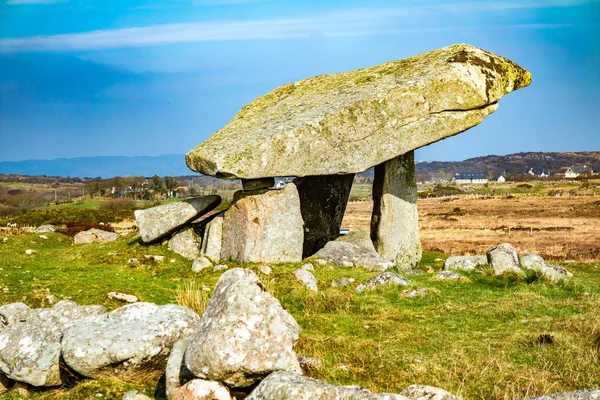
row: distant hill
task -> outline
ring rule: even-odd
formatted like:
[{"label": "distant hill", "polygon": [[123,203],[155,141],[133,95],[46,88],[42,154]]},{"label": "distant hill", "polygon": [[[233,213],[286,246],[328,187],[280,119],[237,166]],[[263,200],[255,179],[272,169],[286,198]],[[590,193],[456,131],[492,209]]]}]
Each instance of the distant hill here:
[{"label": "distant hill", "polygon": [[[183,154],[173,154],[154,157],[144,156],[127,157],[123,156],[105,156],[48,160],[30,160],[15,162],[0,162],[0,174],[39,175],[70,177],[94,177],[108,178],[127,175],[148,177],[153,175],[166,176],[171,175],[178,176],[195,175],[192,171],[187,168]],[[536,169],[543,169],[552,173],[558,172],[561,168],[578,165],[589,165],[596,171],[600,171],[600,151],[588,152],[531,152],[512,154],[503,156],[493,155],[478,157],[456,162],[426,161],[418,162],[416,166],[417,174],[442,177],[453,175],[457,172],[473,172],[522,173],[531,168]],[[361,175],[372,176],[372,169]]]},{"label": "distant hill", "polygon": [[108,178],[127,175],[138,176],[151,176],[155,175],[164,176],[173,175],[177,176],[194,174],[187,168],[183,154],[171,154],[154,157],[146,156],[105,156],[74,158],[63,158],[51,160],[30,160],[14,162],[0,162],[0,173],[5,174],[36,175],[71,177],[94,177]]}]

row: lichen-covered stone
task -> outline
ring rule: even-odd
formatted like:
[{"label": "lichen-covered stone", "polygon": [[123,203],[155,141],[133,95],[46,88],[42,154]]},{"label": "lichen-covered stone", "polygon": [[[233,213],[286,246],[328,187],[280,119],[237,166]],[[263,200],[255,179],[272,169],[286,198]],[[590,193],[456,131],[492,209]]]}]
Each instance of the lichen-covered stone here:
[{"label": "lichen-covered stone", "polygon": [[329,383],[295,374],[286,372],[278,371],[271,374],[258,385],[245,400],[341,400],[406,400],[403,396],[391,394],[374,394],[365,389],[356,387],[342,386],[337,386]]},{"label": "lichen-covered stone", "polygon": [[315,258],[324,260],[335,265],[355,267],[359,267],[375,271],[384,271],[393,266],[393,263],[380,257],[376,251],[367,232],[360,230],[356,230],[337,238],[336,240],[328,242],[325,246],[314,255]]},{"label": "lichen-covered stone", "polygon": [[535,271],[541,274],[550,280],[555,282],[567,280],[574,275],[563,267],[548,265],[542,257],[537,254],[523,254],[519,256],[519,261],[522,269],[525,270]]},{"label": "lichen-covered stone", "polygon": [[507,273],[515,273],[523,276],[524,274],[520,267],[519,260],[516,250],[508,243],[502,243],[487,250],[486,254],[488,263],[492,266],[495,275],[501,275]]},{"label": "lichen-covered stone", "polygon": [[461,398],[453,394],[442,389],[430,386],[422,385],[412,385],[406,389],[400,394],[404,395],[409,400],[462,400]]},{"label": "lichen-covered stone", "polygon": [[294,273],[295,277],[308,289],[314,292],[318,292],[318,288],[317,281],[313,274],[309,270],[302,268],[295,270]]},{"label": "lichen-covered stone", "polygon": [[454,271],[440,271],[435,277],[436,279],[441,280],[455,280],[463,278],[460,274]]},{"label": "lichen-covered stone", "polygon": [[410,284],[410,281],[406,278],[398,274],[391,272],[385,272],[378,275],[359,285],[355,289],[357,293],[361,293],[365,290],[375,288],[384,285],[399,285],[406,286]]},{"label": "lichen-covered stone", "polygon": [[186,163],[193,170],[217,177],[250,179],[279,176],[309,176],[358,173],[415,149],[459,133],[476,125],[497,108],[497,101],[507,93],[530,84],[531,74],[507,59],[465,44],[458,44],[406,59],[349,72],[318,76],[282,86],[244,106],[228,124],[186,155]]},{"label": "lichen-covered stone", "polygon": [[415,177],[414,150],[385,162],[375,167],[375,177],[373,185],[373,210],[371,222],[371,235],[376,250],[381,258],[392,261],[401,269],[411,269],[419,263],[422,255],[421,243],[419,236],[417,202],[417,189]]},{"label": "lichen-covered stone", "polygon": [[192,260],[198,257],[200,253],[200,246],[201,238],[197,235],[192,227],[190,227],[173,235],[173,237],[169,240],[168,245],[169,250],[173,251],[178,254],[179,254],[185,258]]},{"label": "lichen-covered stone", "polygon": [[338,236],[352,186],[354,174],[348,175],[309,176],[293,180],[299,192],[301,212],[304,223],[304,234],[303,257],[308,257],[314,254],[330,240]]},{"label": "lichen-covered stone", "polygon": [[355,280],[354,278],[350,277],[342,277],[338,279],[333,281],[332,280],[331,286],[334,287],[343,287],[348,285],[354,282]]},{"label": "lichen-covered stone", "polygon": [[188,382],[179,389],[172,398],[172,400],[231,400],[232,398],[228,388],[219,382],[202,380],[203,379],[195,379]]},{"label": "lichen-covered stone", "polygon": [[64,360],[69,367],[83,376],[94,378],[105,376],[113,376],[127,378],[128,374],[141,368],[148,370],[163,370],[173,344],[180,339],[192,335],[200,317],[187,308],[171,304],[162,306],[148,303],[136,303],[122,307],[104,315],[88,318],[75,324],[66,330],[62,342],[62,352]]},{"label": "lichen-covered stone", "polygon": [[54,232],[56,231],[56,227],[53,225],[42,225],[38,227],[37,227],[34,232],[37,233],[45,233]]},{"label": "lichen-covered stone", "polygon": [[216,263],[220,262],[222,245],[223,227],[223,213],[221,213],[212,218],[212,220],[206,224],[203,239],[201,252],[202,256],[209,258],[212,262]]},{"label": "lichen-covered stone", "polygon": [[487,256],[453,256],[446,259],[443,269],[446,270],[457,270],[470,271],[474,269],[478,266],[487,264]]},{"label": "lichen-covered stone", "polygon": [[222,382],[231,387],[248,387],[274,371],[281,370],[300,373],[300,367],[293,347],[298,339],[300,328],[294,319],[273,296],[266,291],[253,271],[236,268],[225,272],[218,281],[197,329],[187,348],[184,359],[186,367],[196,376],[202,379]]},{"label": "lichen-covered stone", "polygon": [[207,213],[219,205],[221,201],[221,197],[216,195],[211,195],[189,199],[177,202],[162,205],[142,210],[136,210],[134,213],[137,225],[142,241],[146,243],[157,241],[171,234],[181,226]]},{"label": "lichen-covered stone", "polygon": [[213,266],[212,262],[206,257],[203,256],[198,258],[193,261],[192,266],[192,271],[196,273],[198,273],[204,270]]},{"label": "lichen-covered stone", "polygon": [[579,391],[567,392],[545,395],[537,397],[529,397],[522,400],[600,400],[600,390],[581,390]]},{"label": "lichen-covered stone", "polygon": [[254,262],[270,262],[274,263],[299,262],[302,258],[303,230],[303,222],[301,214],[298,192],[294,183],[289,183],[281,190],[264,190],[249,192],[236,192],[233,202],[223,217],[223,229],[221,255],[221,261]]},{"label": "lichen-covered stone", "polygon": [[93,228],[88,230],[77,233],[74,237],[74,244],[87,244],[97,242],[101,243],[105,242],[109,242],[117,240],[119,236],[117,233],[105,231],[99,229]]}]

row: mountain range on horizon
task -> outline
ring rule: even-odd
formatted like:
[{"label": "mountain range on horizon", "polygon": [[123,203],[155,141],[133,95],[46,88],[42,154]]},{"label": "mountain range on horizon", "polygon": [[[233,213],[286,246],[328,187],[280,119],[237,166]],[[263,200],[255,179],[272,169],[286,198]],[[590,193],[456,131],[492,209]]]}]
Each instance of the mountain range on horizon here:
[{"label": "mountain range on horizon", "polygon": [[[28,175],[33,176],[39,175],[69,177],[90,178],[109,178],[119,176],[142,176],[149,177],[154,175],[165,176],[181,176],[198,175],[186,166],[184,154],[169,154],[158,156],[104,156],[69,158],[62,158],[51,160],[28,160],[12,162],[0,162],[0,174]],[[579,165],[588,165],[596,171],[600,170],[600,151],[588,151],[586,152],[527,152],[505,155],[491,155],[472,158],[462,161],[419,161],[416,165],[416,173],[429,175],[444,174],[469,171],[476,172],[495,171],[501,173],[522,173],[531,168],[536,169],[542,169],[553,173],[558,172],[561,168]]]}]

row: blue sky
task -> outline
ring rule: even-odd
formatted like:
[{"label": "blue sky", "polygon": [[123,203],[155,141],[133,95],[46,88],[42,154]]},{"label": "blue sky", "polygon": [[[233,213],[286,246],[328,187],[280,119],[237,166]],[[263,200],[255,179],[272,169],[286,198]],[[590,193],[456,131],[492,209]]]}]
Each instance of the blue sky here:
[{"label": "blue sky", "polygon": [[281,84],[320,74],[340,72],[403,58],[455,43],[468,43],[512,59],[533,73],[533,85],[501,99],[499,110],[468,132],[418,150],[417,160],[459,160],[480,155],[512,153],[522,151],[571,151],[600,150],[600,0],[411,0],[407,1],[243,0],[0,0],[0,161],[105,155],[155,155],[187,152],[229,121],[242,106]]}]

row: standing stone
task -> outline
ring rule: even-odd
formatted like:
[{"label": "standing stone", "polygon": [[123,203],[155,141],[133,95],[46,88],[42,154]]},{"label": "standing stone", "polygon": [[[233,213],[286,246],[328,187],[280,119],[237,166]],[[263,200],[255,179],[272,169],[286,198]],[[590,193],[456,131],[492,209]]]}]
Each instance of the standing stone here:
[{"label": "standing stone", "polygon": [[177,233],[169,240],[168,245],[169,250],[173,251],[179,254],[185,258],[192,260],[198,257],[200,252],[200,237],[197,235],[192,227],[191,227]]},{"label": "standing stone", "polygon": [[508,243],[502,243],[487,250],[486,254],[488,262],[492,267],[495,275],[501,275],[508,272],[516,273],[524,276],[524,274],[520,267],[519,260],[516,250]]},{"label": "standing stone", "polygon": [[202,248],[201,252],[202,256],[207,257],[213,262],[216,263],[220,262],[222,245],[223,227],[223,212],[217,215],[206,225],[202,242]]},{"label": "standing stone", "polygon": [[274,371],[281,370],[299,373],[300,367],[293,347],[298,339],[300,328],[294,319],[273,296],[266,291],[255,274],[249,270],[235,268],[225,272],[218,281],[195,333],[187,348],[184,358],[185,366],[196,376],[202,379],[222,382],[231,388],[238,387],[248,387]]},{"label": "standing stone", "polygon": [[298,188],[302,217],[304,221],[304,237],[303,258],[309,257],[314,254],[330,240],[338,236],[352,186],[354,174],[336,175],[312,176],[294,179],[294,182]]},{"label": "standing stone", "polygon": [[414,150],[376,166],[373,187],[373,197],[374,205],[371,223],[371,234],[376,250],[382,258],[395,262],[400,269],[411,269],[419,263],[422,255],[421,243],[419,237],[417,202],[417,189],[415,177]]},{"label": "standing stone", "polygon": [[298,262],[302,260],[303,231],[303,222],[300,210],[300,204],[298,192],[295,185],[290,183],[281,190],[262,190],[250,192],[236,192],[232,206],[224,213],[223,222],[223,235],[221,253],[221,261],[233,260],[241,263],[250,262],[268,262],[273,263]]},{"label": "standing stone", "polygon": [[137,225],[140,232],[141,240],[146,243],[156,241],[172,233],[179,227],[203,215],[218,206],[221,201],[221,197],[217,195],[199,197],[177,202],[162,205],[142,210],[136,210],[134,213]]}]

